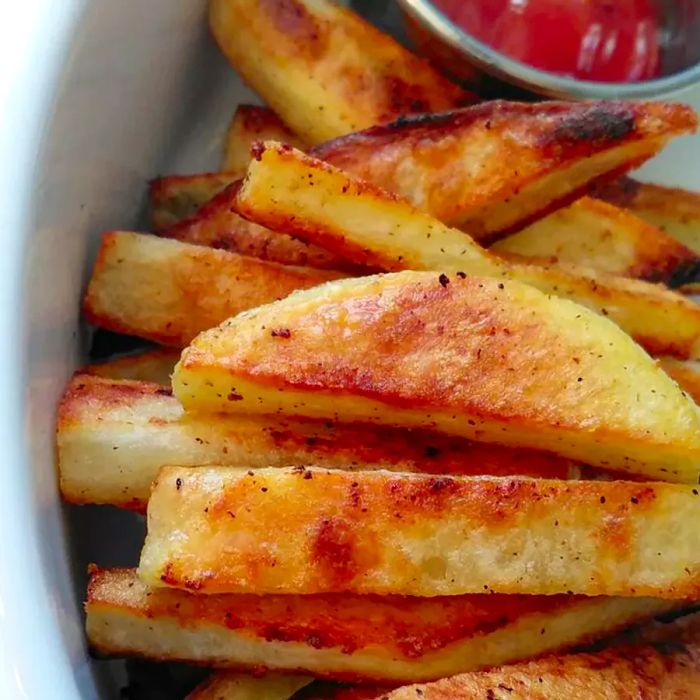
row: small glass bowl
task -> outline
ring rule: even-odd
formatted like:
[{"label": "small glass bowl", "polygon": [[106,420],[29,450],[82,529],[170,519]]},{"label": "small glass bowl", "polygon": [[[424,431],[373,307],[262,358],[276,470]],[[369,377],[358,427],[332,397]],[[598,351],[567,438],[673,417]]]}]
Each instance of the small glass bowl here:
[{"label": "small glass bowl", "polygon": [[665,96],[696,84],[700,82],[700,0],[657,0],[656,7],[662,20],[658,35],[662,48],[661,76],[652,80],[622,83],[594,82],[558,75],[535,68],[511,58],[475,38],[454,23],[429,0],[397,0],[407,22],[408,33],[423,54],[450,75],[464,82],[481,95],[490,96],[529,98],[541,96],[563,99],[634,99]]}]

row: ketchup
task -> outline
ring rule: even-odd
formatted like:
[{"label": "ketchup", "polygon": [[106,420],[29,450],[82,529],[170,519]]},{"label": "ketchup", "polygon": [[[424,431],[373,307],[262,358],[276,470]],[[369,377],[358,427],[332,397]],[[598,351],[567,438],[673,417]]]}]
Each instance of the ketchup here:
[{"label": "ketchup", "polygon": [[542,70],[586,80],[608,82],[629,82],[649,79],[659,75],[659,48],[657,36],[657,16],[650,0],[434,0],[434,4],[448,17],[474,37],[513,58]]}]

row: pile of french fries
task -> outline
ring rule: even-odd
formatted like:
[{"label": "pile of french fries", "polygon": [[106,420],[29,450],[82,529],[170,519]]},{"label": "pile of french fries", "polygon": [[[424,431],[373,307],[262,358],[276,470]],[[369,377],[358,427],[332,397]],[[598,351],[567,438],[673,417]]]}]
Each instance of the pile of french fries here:
[{"label": "pile of french fries", "polygon": [[105,232],[84,301],[85,318],[101,328],[142,338],[162,347],[83,368],[71,379],[59,407],[57,438],[61,493],[69,503],[111,505],[147,513],[147,535],[137,570],[91,567],[86,603],[88,639],[95,652],[205,665],[218,669],[188,697],[197,699],[612,698],[694,697],[700,684],[700,620],[692,612],[700,596],[700,309],[688,295],[700,269],[700,195],[637,182],[622,175],[656,154],[673,137],[695,131],[698,117],[682,104],[479,102],[378,30],[330,0],[210,0],[211,31],[226,57],[269,107],[240,105],[227,131],[221,172],[158,178],[150,186],[152,233]]}]

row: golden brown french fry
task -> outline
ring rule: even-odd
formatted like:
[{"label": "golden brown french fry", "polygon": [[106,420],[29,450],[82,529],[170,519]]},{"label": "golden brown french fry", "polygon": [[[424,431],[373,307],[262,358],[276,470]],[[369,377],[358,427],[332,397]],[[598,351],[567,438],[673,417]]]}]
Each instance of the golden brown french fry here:
[{"label": "golden brown french fry", "polygon": [[242,104],[237,107],[226,134],[222,167],[222,171],[243,175],[250,159],[250,148],[255,141],[270,139],[290,144],[303,150],[307,147],[302,140],[295,136],[292,132],[273,111],[268,108],[255,105]]},{"label": "golden brown french fry", "polygon": [[700,618],[696,613],[667,626],[671,628],[662,639],[620,648],[616,647],[596,652],[557,656],[548,656],[538,660],[475,673],[463,674],[428,684],[407,686],[391,691],[377,692],[371,700],[484,700],[566,700],[570,698],[585,698],[589,700],[609,700],[627,698],[642,698],[653,700],[696,698],[700,687]]},{"label": "golden brown french fry", "polygon": [[648,478],[697,483],[700,466],[700,414],[697,407],[640,347],[611,322],[574,304],[513,281],[420,272],[403,273],[337,281],[260,308],[200,335],[184,352],[173,374],[173,391],[188,411],[281,414],[434,429],[480,441],[548,450],[591,465],[644,475]]},{"label": "golden brown french fry", "polygon": [[652,353],[694,359],[700,356],[700,307],[687,298],[658,285],[596,272],[587,268],[561,264],[549,266],[520,263],[502,259],[484,249],[461,231],[446,226],[429,215],[414,208],[406,201],[293,149],[270,142],[260,146],[256,160],[251,161],[247,177],[238,193],[237,208],[243,215],[271,228],[288,231],[305,240],[318,244],[351,261],[388,270],[411,269],[493,276],[525,282],[548,294],[563,296],[609,317]]},{"label": "golden brown french fry", "polygon": [[222,667],[253,668],[300,672],[337,679],[405,682],[427,680],[525,658],[597,639],[642,619],[674,609],[676,603],[656,599],[558,596],[550,597],[484,595],[425,598],[342,596],[201,596],[168,589],[148,589],[132,570],[92,570],[86,607],[88,636],[93,649],[110,655],[138,655],[156,659],[170,659]]},{"label": "golden brown french fry", "polygon": [[696,130],[697,117],[690,107],[663,103],[573,102],[521,103],[494,101],[443,114],[424,115],[342,137],[312,149],[311,154],[350,173],[409,199],[412,203],[447,224],[461,229],[483,243],[519,230],[541,216],[576,199],[597,180],[610,178],[640,164],[660,150],[671,137]]},{"label": "golden brown french fry", "polygon": [[211,30],[223,53],[245,80],[299,137],[311,145],[353,131],[389,121],[408,113],[439,111],[452,108],[475,98],[444,78],[426,61],[412,54],[389,36],[367,23],[349,9],[329,0],[212,0],[209,5]]},{"label": "golden brown french fry", "polygon": [[202,206],[195,215],[159,232],[161,236],[178,240],[183,242],[216,248],[286,265],[307,266],[319,269],[333,269],[355,271],[359,268],[323,249],[285,234],[276,232],[241,218],[235,211],[237,185],[234,183]]},{"label": "golden brown french fry", "polygon": [[112,232],[104,235],[84,301],[84,313],[90,322],[113,331],[139,336],[167,346],[182,347],[201,331],[214,326],[230,316],[263,303],[286,296],[293,290],[313,286],[341,275],[328,271],[280,265],[228,252],[132,232]]},{"label": "golden brown french fry", "polygon": [[474,477],[290,468],[243,471],[229,468],[165,468],[157,475],[148,505],[148,531],[138,570],[145,583],[207,593],[305,594],[350,592],[361,594],[428,596],[472,593],[620,595],[684,599],[700,597],[700,495],[696,486],[655,482],[534,480],[520,477]]},{"label": "golden brown french fry", "polygon": [[[174,464],[188,466],[219,464],[249,469],[272,466],[313,465],[351,470],[378,469],[453,474],[523,475],[533,477],[569,479],[582,477],[581,469],[570,461],[545,453],[485,444],[423,431],[305,421],[286,417],[204,416],[185,414],[178,401],[159,385],[133,381],[119,381],[77,374],[68,385],[59,407],[57,429],[58,463],[62,496],[72,503],[103,503],[144,510],[150,494],[151,483],[162,466]],[[597,477],[585,469],[582,475]]]},{"label": "golden brown french fry", "polygon": [[697,404],[700,405],[700,362],[694,361],[681,361],[674,358],[663,357],[659,359],[660,366],[677,382],[684,391],[688,393]]},{"label": "golden brown french fry", "polygon": [[648,183],[643,183],[631,178],[624,177],[594,189],[592,194],[619,206],[630,209],[638,216],[666,231],[677,240],[700,255],[700,193]]},{"label": "golden brown french fry", "polygon": [[86,374],[113,380],[133,380],[141,382],[150,382],[170,387],[170,377],[175,365],[181,356],[179,351],[168,349],[158,349],[120,357],[110,360],[89,365],[80,369],[78,374]]},{"label": "golden brown french fry", "polygon": [[149,184],[149,204],[151,225],[155,232],[160,232],[196,215],[197,211],[207,202],[240,177],[240,173],[204,173],[195,175],[169,176],[154,179]]},{"label": "golden brown french fry", "polygon": [[267,673],[263,675],[254,675],[231,671],[221,671],[214,674],[203,682],[185,700],[289,700],[297,691],[311,683],[313,679],[307,676],[299,675],[288,675],[277,673]]},{"label": "golden brown french fry", "polygon": [[600,272],[652,281],[664,282],[673,286],[679,286],[700,272],[700,257],[660,229],[646,222],[632,213],[600,200],[584,197],[567,207],[562,208],[541,219],[515,234],[496,242],[490,249],[499,254],[508,254],[551,262],[565,262],[591,268]]}]

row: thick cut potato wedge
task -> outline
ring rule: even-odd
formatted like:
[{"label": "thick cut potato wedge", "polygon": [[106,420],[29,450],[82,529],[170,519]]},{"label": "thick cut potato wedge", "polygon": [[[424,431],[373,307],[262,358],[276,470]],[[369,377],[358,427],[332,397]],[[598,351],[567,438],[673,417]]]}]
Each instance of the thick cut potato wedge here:
[{"label": "thick cut potato wedge", "polygon": [[666,231],[677,240],[700,255],[700,193],[692,192],[677,188],[671,188],[649,183],[643,183],[630,178],[624,177],[594,189],[593,195],[617,205],[631,210],[638,216]]},{"label": "thick cut potato wedge", "polygon": [[242,104],[237,107],[226,134],[222,171],[243,174],[247,167],[250,157],[250,148],[255,141],[270,139],[290,144],[302,150],[306,148],[306,144],[292,133],[275,113],[268,108],[255,105]]},{"label": "thick cut potato wedge", "polygon": [[605,273],[653,281],[663,282],[678,287],[700,271],[700,259],[697,254],[676,241],[673,237],[631,213],[606,202],[585,196],[571,205],[560,209],[532,224],[520,232],[496,242],[490,249],[499,254],[509,254],[556,263],[560,261],[584,266]]},{"label": "thick cut potato wedge", "polygon": [[659,479],[697,483],[700,466],[700,414],[697,407],[640,347],[611,322],[571,302],[542,294],[532,287],[511,281],[421,272],[407,272],[334,282],[238,316],[196,338],[185,352],[173,375],[173,390],[187,410],[208,412],[273,413],[434,429],[476,440],[547,450],[599,467],[623,470]]},{"label": "thick cut potato wedge", "polygon": [[371,700],[484,700],[569,700],[581,698],[592,700],[644,699],[649,700],[688,700],[699,697],[700,681],[700,619],[696,614],[668,625],[667,636],[644,644],[603,650],[598,652],[558,656],[548,656],[538,660],[485,671],[460,675],[424,685],[414,685],[377,693]]},{"label": "thick cut potato wedge", "polygon": [[313,679],[307,676],[297,675],[288,675],[277,673],[269,673],[259,676],[231,671],[222,671],[214,674],[188,695],[186,700],[289,700],[297,691],[311,683]]},{"label": "thick cut potato wedge", "polygon": [[700,362],[694,361],[680,361],[673,358],[660,358],[659,362],[661,367],[677,382],[684,391],[688,393],[697,404],[700,405]]},{"label": "thick cut potato wedge", "polygon": [[104,235],[84,301],[84,313],[89,321],[108,330],[139,336],[167,346],[182,347],[200,332],[239,312],[285,296],[296,289],[315,286],[341,274],[308,268],[284,266],[225,251],[129,232],[112,232]]},{"label": "thick cut potato wedge", "polygon": [[150,382],[170,387],[170,377],[176,364],[180,357],[180,351],[165,349],[158,349],[143,352],[89,365],[80,369],[78,374],[85,374],[112,380],[133,380],[141,382]]},{"label": "thick cut potato wedge", "polygon": [[700,596],[700,493],[695,486],[655,482],[534,480],[520,477],[469,477],[399,473],[282,468],[245,471],[226,468],[194,468],[165,467],[155,481],[148,507],[148,531],[138,570],[144,582],[206,593],[310,594],[351,592],[363,594],[433,596],[471,593],[621,595],[686,599]]},{"label": "thick cut potato wedge", "polygon": [[677,604],[659,599],[556,596],[552,597],[481,595],[422,599],[397,597],[353,596],[196,596],[182,591],[147,588],[131,570],[92,570],[87,599],[87,632],[91,645],[99,652],[114,655],[141,655],[156,659],[172,659],[216,666],[306,672],[318,676],[351,680],[403,681],[426,680],[516,660],[591,641],[638,621],[675,608]]},{"label": "thick cut potato wedge", "polygon": [[442,76],[426,61],[412,54],[390,37],[367,23],[349,9],[328,0],[212,0],[209,5],[211,30],[224,55],[252,88],[281,118],[293,132],[311,145],[354,131],[390,121],[404,114],[445,110],[475,99]]},{"label": "thick cut potato wedge", "polygon": [[318,465],[331,468],[421,471],[438,474],[509,475],[566,479],[597,477],[567,460],[546,453],[479,443],[419,430],[404,430],[368,425],[351,425],[280,418],[185,414],[178,401],[159,385],[78,375],[69,384],[59,406],[57,430],[58,463],[62,496],[72,503],[105,503],[145,511],[152,482],[163,465],[199,466],[209,464],[254,468],[273,466]]},{"label": "thick cut potato wedge", "polygon": [[251,162],[247,177],[238,193],[238,210],[245,216],[277,230],[287,231],[312,243],[316,243],[353,262],[387,270],[412,269],[494,276],[526,282],[549,294],[566,297],[609,317],[653,354],[678,356],[683,359],[700,357],[700,307],[688,299],[659,285],[603,274],[590,269],[567,265],[547,266],[504,260],[485,250],[461,231],[447,227],[429,215],[412,207],[408,202],[291,148],[269,142],[257,148],[257,159]]},{"label": "thick cut potato wedge", "polygon": [[221,249],[286,265],[308,266],[320,269],[341,269],[354,270],[358,268],[337,256],[317,246],[292,237],[286,234],[273,231],[241,218],[233,208],[236,204],[237,183],[234,183],[202,206],[193,217],[186,219],[167,229],[159,231],[159,235],[189,243]]},{"label": "thick cut potato wedge", "polygon": [[242,175],[238,173],[206,173],[194,175],[176,176],[168,176],[154,179],[149,184],[149,213],[152,227],[155,232],[161,232],[173,226],[182,221],[193,217],[202,206]]},{"label": "thick cut potato wedge", "polygon": [[502,235],[519,230],[542,215],[574,200],[599,179],[608,179],[638,165],[656,153],[673,136],[694,131],[698,119],[690,107],[660,103],[599,102],[577,103],[568,102],[524,103],[494,101],[443,114],[422,115],[343,137],[313,149],[311,154],[354,175],[408,198],[412,203],[447,224],[464,230],[475,239],[487,243]]}]

